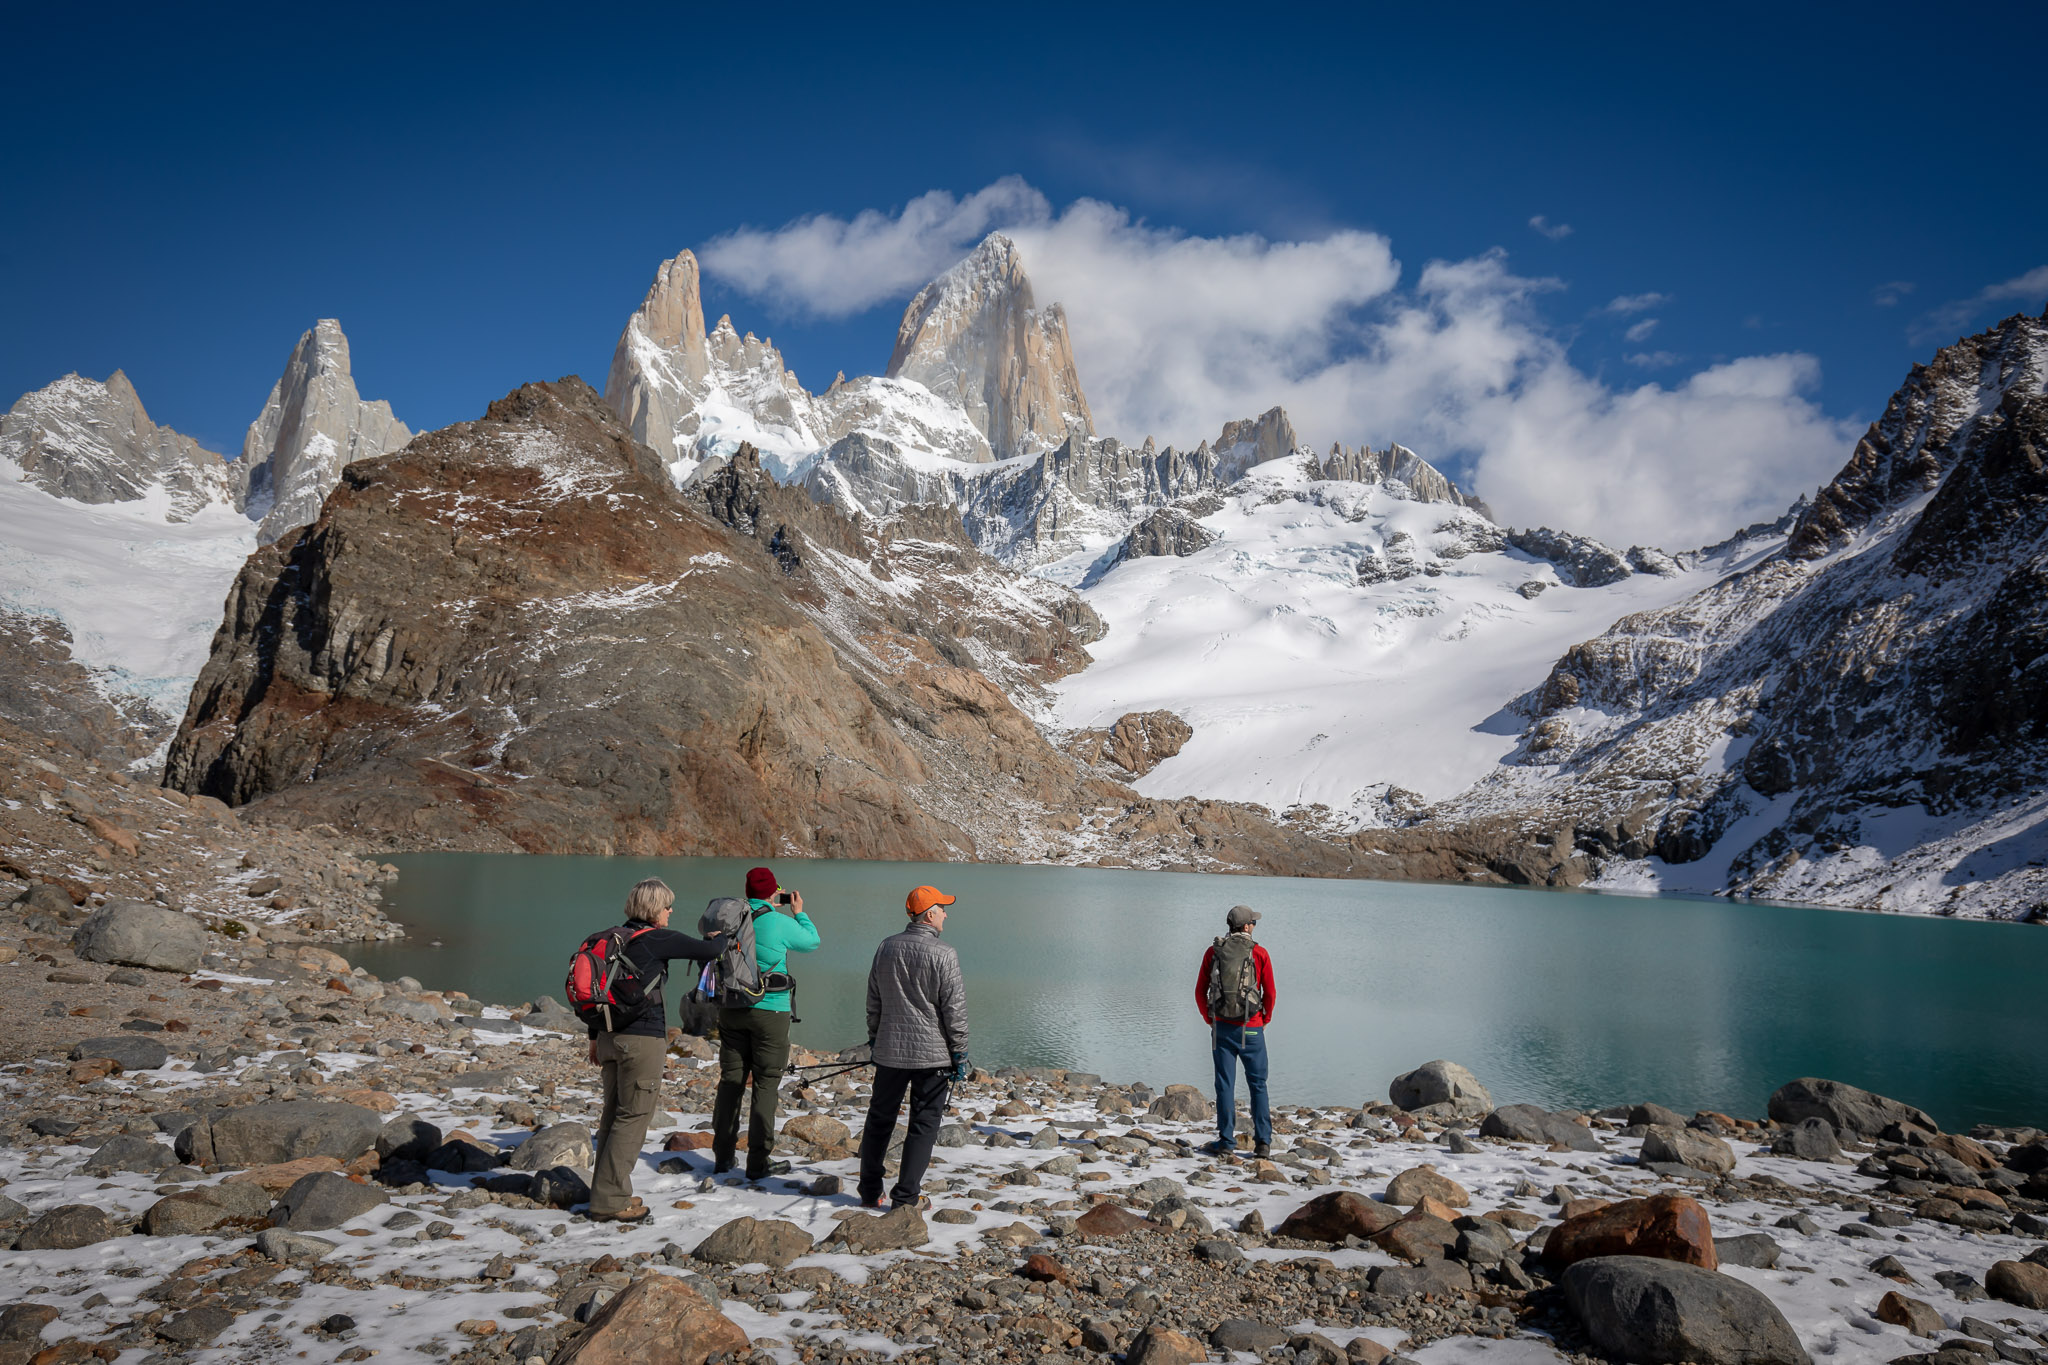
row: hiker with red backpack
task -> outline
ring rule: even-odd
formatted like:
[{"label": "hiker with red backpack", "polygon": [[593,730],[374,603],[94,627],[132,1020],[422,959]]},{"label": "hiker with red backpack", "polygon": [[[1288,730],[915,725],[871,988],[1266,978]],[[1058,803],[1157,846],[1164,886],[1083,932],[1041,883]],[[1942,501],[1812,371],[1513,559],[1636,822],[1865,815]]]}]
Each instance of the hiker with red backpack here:
[{"label": "hiker with red backpack", "polygon": [[675,896],[658,878],[636,883],[625,902],[626,924],[591,935],[575,952],[565,990],[571,1006],[589,1027],[589,1061],[602,1067],[603,1099],[588,1217],[595,1221],[638,1222],[651,1212],[632,1191],[632,1180],[647,1129],[659,1101],[667,1039],[663,988],[671,960],[707,962],[719,957],[722,945],[667,929]]},{"label": "hiker with red backpack", "polygon": [[1267,1082],[1267,1059],[1264,1030],[1272,1016],[1276,995],[1271,960],[1266,950],[1251,939],[1251,928],[1261,916],[1248,906],[1237,905],[1227,913],[1227,934],[1216,939],[1204,955],[1195,993],[1199,1011],[1212,1032],[1218,1138],[1204,1149],[1215,1155],[1235,1155],[1235,1084],[1238,1062],[1242,1062],[1250,1095],[1256,1157],[1270,1156],[1272,1131]]}]

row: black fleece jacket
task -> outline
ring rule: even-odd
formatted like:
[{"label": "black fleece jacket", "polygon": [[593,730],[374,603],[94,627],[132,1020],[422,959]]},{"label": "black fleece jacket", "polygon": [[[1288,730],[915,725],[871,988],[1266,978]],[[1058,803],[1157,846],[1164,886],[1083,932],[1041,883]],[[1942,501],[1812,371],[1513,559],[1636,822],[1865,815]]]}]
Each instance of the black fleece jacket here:
[{"label": "black fleece jacket", "polygon": [[[671,929],[650,928],[630,939],[623,951],[643,982],[651,982],[656,971],[666,975],[668,962],[680,959],[701,963],[715,960],[723,950],[717,942],[696,938]],[[662,990],[658,987],[650,994],[644,1011],[631,1023],[615,1033],[665,1038],[667,1033],[665,1003]],[[589,1025],[587,1034],[594,1039],[601,1031],[597,1025]],[[630,922],[624,927],[630,932],[643,927]]]}]

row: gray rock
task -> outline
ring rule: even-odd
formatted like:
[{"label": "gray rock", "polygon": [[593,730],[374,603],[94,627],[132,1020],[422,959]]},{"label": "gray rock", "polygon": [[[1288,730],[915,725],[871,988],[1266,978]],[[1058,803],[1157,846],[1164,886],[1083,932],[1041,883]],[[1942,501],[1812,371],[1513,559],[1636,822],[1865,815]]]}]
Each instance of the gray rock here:
[{"label": "gray rock", "polygon": [[[503,1094],[510,1094],[520,1082],[518,1074],[509,1069],[480,1069],[452,1077],[449,1082],[450,1089],[468,1089]],[[476,1020],[465,1020],[465,1024],[474,1024]]]},{"label": "gray rock", "polygon": [[87,1176],[104,1176],[120,1172],[152,1172],[162,1170],[177,1163],[170,1148],[144,1138],[121,1133],[110,1139],[90,1156],[81,1170]]},{"label": "gray rock", "polygon": [[1214,1105],[1189,1088],[1179,1088],[1163,1093],[1151,1102],[1146,1112],[1152,1117],[1170,1121],[1199,1122],[1214,1117]]},{"label": "gray rock", "polygon": [[75,933],[72,944],[79,957],[85,960],[191,973],[200,969],[207,942],[206,929],[195,919],[162,906],[131,900],[110,900],[90,917]]},{"label": "gray rock", "polygon": [[267,1191],[254,1181],[232,1181],[173,1194],[159,1200],[143,1215],[142,1232],[152,1236],[193,1235],[236,1223],[257,1223],[267,1220],[273,1202]]},{"label": "gray rock", "polygon": [[1389,1100],[1404,1111],[1454,1117],[1478,1117],[1494,1109],[1490,1095],[1466,1067],[1439,1058],[1395,1078],[1389,1085]]},{"label": "gray rock", "polygon": [[1475,1286],[1468,1268],[1440,1258],[1429,1257],[1417,1264],[1380,1268],[1371,1278],[1371,1292],[1384,1298],[1401,1299],[1424,1295],[1455,1300]]},{"label": "gray rock", "polygon": [[74,908],[74,904],[67,893],[55,885],[38,882],[29,884],[28,889],[13,901],[11,908],[19,914],[25,915],[38,913],[46,915],[62,916],[70,914]]},{"label": "gray rock", "polygon": [[1664,1106],[1653,1103],[1644,1103],[1632,1107],[1627,1116],[1627,1124],[1631,1126],[1646,1126],[1659,1125],[1676,1128],[1685,1128],[1687,1120],[1684,1116]]},{"label": "gray rock", "polygon": [[1633,570],[1623,555],[1602,543],[1587,537],[1540,527],[1535,529],[1512,531],[1507,536],[1508,544],[1536,558],[1551,562],[1561,579],[1575,587],[1585,588],[1605,586],[1628,578]]},{"label": "gray rock", "polygon": [[514,1150],[509,1163],[514,1170],[535,1171],[567,1166],[587,1171],[593,1166],[592,1134],[586,1126],[578,1122],[566,1121],[538,1129]]},{"label": "gray rock", "polygon": [[57,1207],[43,1214],[22,1231],[15,1244],[15,1250],[70,1250],[112,1239],[122,1234],[102,1210],[90,1205],[72,1204]]},{"label": "gray rock", "polygon": [[234,1315],[229,1309],[213,1304],[203,1304],[182,1313],[157,1327],[157,1334],[164,1339],[180,1346],[191,1347],[205,1346],[234,1323]]},{"label": "gray rock", "polygon": [[26,1206],[11,1198],[0,1194],[0,1222],[10,1222],[23,1218],[29,1212]]},{"label": "gray rock", "polygon": [[1058,1127],[1048,1126],[1033,1134],[1028,1146],[1033,1149],[1046,1150],[1060,1147],[1063,1139]]},{"label": "gray rock", "polygon": [[1454,1254],[1457,1260],[1468,1264],[1485,1265],[1497,1263],[1505,1259],[1513,1252],[1517,1239],[1515,1232],[1504,1224],[1489,1219],[1465,1217],[1457,1219],[1454,1226],[1460,1231]]},{"label": "gray rock", "polygon": [[84,1039],[74,1046],[69,1055],[73,1061],[88,1058],[108,1058],[118,1063],[124,1072],[160,1069],[169,1059],[170,1053],[162,1044],[151,1039],[129,1034]]},{"label": "gray rock", "polygon": [[279,1163],[315,1155],[347,1161],[374,1149],[383,1127],[383,1117],[368,1108],[344,1103],[317,1101],[283,1101],[208,1111],[176,1138],[176,1156],[191,1164],[213,1167],[238,1167]]},{"label": "gray rock", "polygon": [[1842,1151],[1834,1128],[1825,1118],[1809,1117],[1778,1133],[1772,1140],[1771,1149],[1774,1154],[1790,1156],[1800,1160],[1833,1162],[1842,1158]]},{"label": "gray rock", "polygon": [[1733,1150],[1719,1138],[1698,1130],[1657,1125],[1650,1128],[1644,1138],[1641,1159],[1647,1164],[1671,1163],[1714,1174],[1726,1174],[1734,1168],[1736,1160]]},{"label": "gray rock", "polygon": [[1230,1242],[1218,1240],[1197,1241],[1192,1252],[1198,1259],[1214,1264],[1235,1264],[1246,1260],[1243,1251]]},{"label": "gray rock", "polygon": [[936,1136],[936,1145],[942,1147],[963,1147],[968,1145],[972,1134],[966,1125],[956,1123],[942,1124]]},{"label": "gray rock", "polygon": [[1768,1100],[1768,1117],[1786,1125],[1798,1124],[1811,1117],[1826,1120],[1838,1134],[1875,1139],[1892,1123],[1911,1123],[1930,1132],[1939,1132],[1938,1124],[1922,1110],[1841,1082],[1812,1078],[1799,1078],[1780,1087]]},{"label": "gray rock", "polygon": [[260,1253],[273,1261],[286,1262],[301,1259],[320,1259],[334,1251],[338,1244],[332,1240],[270,1227],[257,1235],[256,1246]]},{"label": "gray rock", "polygon": [[1722,1265],[1732,1265],[1756,1269],[1770,1269],[1777,1265],[1781,1251],[1779,1244],[1766,1233],[1756,1232],[1713,1239],[1718,1259]]},{"label": "gray rock", "polygon": [[1645,1365],[1674,1365],[1681,1361],[1701,1365],[1811,1365],[1810,1359],[1778,1308],[1761,1292],[1737,1279],[1683,1263],[1655,1258],[1618,1256],[1584,1259],[1564,1271],[1565,1298],[1594,1341],[1612,1356]]},{"label": "gray rock", "polygon": [[528,1191],[529,1197],[546,1206],[559,1209],[570,1209],[587,1202],[590,1197],[590,1189],[584,1175],[574,1168],[567,1166],[558,1166],[534,1174]]},{"label": "gray rock", "polygon": [[905,1205],[878,1216],[852,1217],[838,1224],[819,1244],[820,1250],[843,1250],[860,1255],[925,1246],[930,1240],[928,1227],[915,1205]]},{"label": "gray rock", "polygon": [[389,1196],[376,1186],[358,1183],[335,1172],[322,1172],[301,1177],[282,1195],[272,1213],[273,1221],[288,1230],[296,1232],[317,1232],[339,1227],[347,1222],[387,1203]]},{"label": "gray rock", "polygon": [[413,1114],[402,1114],[384,1123],[376,1138],[375,1149],[382,1161],[407,1160],[423,1163],[443,1142],[443,1134],[438,1126]]},{"label": "gray rock", "polygon": [[728,1221],[713,1232],[690,1253],[697,1260],[712,1264],[737,1265],[761,1263],[779,1270],[813,1249],[810,1234],[796,1224],[779,1220],[761,1220],[744,1216]]},{"label": "gray rock", "polygon": [[1209,1334],[1209,1341],[1212,1346],[1225,1351],[1243,1351],[1261,1353],[1270,1348],[1286,1344],[1291,1336],[1287,1330],[1268,1326],[1251,1319],[1236,1318],[1224,1320]]},{"label": "gray rock", "polygon": [[1600,1151],[1602,1147],[1589,1128],[1561,1115],[1551,1114],[1534,1105],[1515,1104],[1500,1107],[1487,1115],[1480,1125],[1481,1135],[1525,1142],[1560,1144],[1579,1151]]}]

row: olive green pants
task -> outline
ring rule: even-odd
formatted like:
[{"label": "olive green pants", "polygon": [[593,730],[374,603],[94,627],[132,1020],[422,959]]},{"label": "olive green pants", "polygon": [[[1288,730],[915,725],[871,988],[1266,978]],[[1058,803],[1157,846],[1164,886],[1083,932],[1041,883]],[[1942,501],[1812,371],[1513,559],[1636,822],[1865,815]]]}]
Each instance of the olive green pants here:
[{"label": "olive green pants", "polygon": [[731,1166],[737,1145],[740,1109],[747,1081],[752,1079],[753,1093],[748,1133],[747,1173],[751,1179],[765,1176],[773,1149],[779,1085],[788,1064],[791,1015],[787,1012],[742,1007],[720,1011],[721,1073],[714,1106],[713,1155],[717,1166]]},{"label": "olive green pants", "polygon": [[666,1041],[652,1036],[600,1033],[595,1040],[596,1056],[602,1070],[603,1099],[589,1209],[593,1215],[615,1215],[627,1207],[633,1197],[632,1180],[648,1127],[659,1102]]}]

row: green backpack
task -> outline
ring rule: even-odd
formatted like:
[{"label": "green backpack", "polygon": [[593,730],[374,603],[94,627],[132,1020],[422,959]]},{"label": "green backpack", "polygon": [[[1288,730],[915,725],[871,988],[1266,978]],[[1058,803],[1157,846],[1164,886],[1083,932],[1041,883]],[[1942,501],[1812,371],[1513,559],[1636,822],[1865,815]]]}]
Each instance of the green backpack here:
[{"label": "green backpack", "polygon": [[1214,940],[1211,972],[1206,987],[1206,1001],[1212,1018],[1226,1022],[1238,1022],[1260,1014],[1264,1004],[1264,992],[1259,980],[1255,958],[1256,945],[1249,934],[1232,932]]}]

